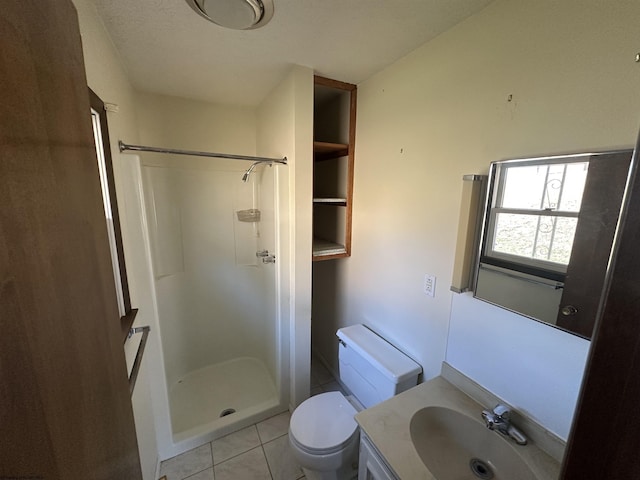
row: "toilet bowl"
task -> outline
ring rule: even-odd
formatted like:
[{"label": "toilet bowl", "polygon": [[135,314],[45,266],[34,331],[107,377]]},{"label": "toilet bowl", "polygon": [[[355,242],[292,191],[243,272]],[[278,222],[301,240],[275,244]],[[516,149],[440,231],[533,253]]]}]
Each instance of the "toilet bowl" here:
[{"label": "toilet bowl", "polygon": [[302,403],[292,414],[289,431],[289,441],[295,457],[310,480],[340,480],[357,476],[357,460],[359,441],[359,430],[354,418],[357,411],[344,395],[339,392],[327,392],[313,397]]},{"label": "toilet bowl", "polygon": [[345,480],[357,478],[358,472],[359,429],[354,417],[359,410],[372,406],[417,384],[417,378],[422,369],[418,364],[363,325],[355,325],[338,330],[337,335],[340,340],[339,351],[339,379],[353,395],[348,398],[340,392],[328,392],[314,396],[301,403],[292,414],[289,429],[289,441],[294,456],[302,468],[308,480]]}]

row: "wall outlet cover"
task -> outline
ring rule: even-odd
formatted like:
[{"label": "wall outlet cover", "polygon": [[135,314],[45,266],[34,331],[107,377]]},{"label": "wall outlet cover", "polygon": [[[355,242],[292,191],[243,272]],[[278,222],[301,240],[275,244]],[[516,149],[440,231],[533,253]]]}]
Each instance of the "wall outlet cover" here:
[{"label": "wall outlet cover", "polygon": [[429,296],[431,297],[435,297],[436,279],[437,278],[433,275],[425,274],[424,281],[424,293]]}]

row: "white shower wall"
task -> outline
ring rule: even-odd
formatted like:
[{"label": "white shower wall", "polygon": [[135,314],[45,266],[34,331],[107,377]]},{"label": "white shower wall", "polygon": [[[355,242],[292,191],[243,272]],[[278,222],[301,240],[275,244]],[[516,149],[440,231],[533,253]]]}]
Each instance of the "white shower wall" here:
[{"label": "white shower wall", "polygon": [[[275,382],[277,365],[275,339],[275,265],[261,263],[255,257],[255,251],[262,249],[275,250],[274,224],[273,187],[257,188],[264,196],[254,196],[251,183],[243,184],[241,180],[243,163],[231,170],[227,161],[169,158],[143,162],[145,189],[150,232],[167,382],[170,387],[189,372],[238,357],[256,357],[267,365],[271,377]],[[239,223],[235,211],[247,208],[260,208],[263,217],[256,225]],[[256,171],[250,182],[260,181],[262,172]],[[267,174],[264,178],[267,184],[273,183],[273,175]]]},{"label": "white shower wall", "polygon": [[[148,270],[158,312],[157,326],[154,330],[159,342],[158,354],[149,360],[156,374],[155,394],[159,407],[155,416],[161,459],[165,459],[279,412],[289,403],[289,337],[293,330],[294,319],[290,317],[289,303],[294,302],[290,277],[291,265],[289,204],[291,163],[303,155],[296,155],[288,139],[294,126],[288,116],[283,123],[277,113],[294,100],[291,94],[285,97],[270,95],[269,105],[275,109],[260,108],[261,118],[257,119],[257,109],[213,104],[181,98],[137,92],[136,107],[140,144],[180,149],[276,157],[289,156],[290,166],[258,167],[251,176],[261,179],[259,202],[261,212],[261,247],[276,252],[277,263],[250,267],[255,275],[244,273],[248,279],[261,285],[265,301],[255,322],[244,322],[245,328],[230,328],[235,341],[239,342],[242,349],[237,355],[249,355],[263,363],[275,383],[273,396],[266,401],[262,392],[258,395],[252,394],[253,406],[244,405],[244,398],[235,397],[232,404],[223,406],[242,409],[237,414],[211,421],[204,413],[199,428],[182,431],[170,411],[170,402],[175,409],[178,393],[174,382],[184,373],[197,366],[216,361],[229,351],[230,341],[218,342],[209,340],[220,334],[220,329],[209,329],[210,323],[199,329],[169,321],[196,310],[190,303],[195,294],[185,281],[179,286],[184,295],[169,297],[173,302],[164,301],[172,281],[180,284],[180,279],[188,277],[189,260],[181,253],[191,241],[182,214],[160,220],[149,210],[143,213],[148,224],[145,248],[150,260],[154,249],[153,223],[158,220],[170,234],[165,244],[170,246],[164,266],[181,272],[156,278],[149,263]],[[167,167],[190,170],[227,172],[231,177],[212,186],[228,201],[250,162],[209,158],[175,157],[144,153],[142,157],[139,186],[147,182],[145,171],[148,167]],[[187,188],[170,175],[163,188],[167,191],[166,207],[178,204],[172,199]],[[231,364],[217,363],[184,378],[179,390],[192,383],[185,379],[199,378],[203,370],[217,371],[225,364],[224,375],[229,376]],[[269,127],[268,145],[257,143],[257,132],[265,132],[265,125]],[[311,132],[309,128],[309,144],[304,146],[304,160],[311,166]],[[309,84],[309,97],[311,100],[312,71],[307,69],[304,82]],[[218,410],[208,403],[206,408],[190,405],[192,411]],[[204,261],[198,267],[205,281],[209,280]],[[140,188],[140,200],[148,210],[149,198],[144,199]],[[230,361],[234,366],[249,365],[244,360]],[[170,304],[172,310],[162,312],[162,302]],[[252,297],[245,295],[242,302],[253,301]],[[199,321],[212,311],[208,311],[195,320]],[[192,347],[188,339],[194,337],[196,341]],[[243,292],[238,289],[232,291],[233,296]],[[245,374],[237,373],[233,377],[244,378]],[[220,383],[212,377],[207,383]],[[201,394],[207,400],[214,400],[207,394]],[[247,335],[247,331],[255,331],[256,335]],[[255,341],[262,334],[261,343]],[[171,253],[174,248],[180,255]],[[288,80],[285,87],[290,92]]]},{"label": "white shower wall", "polygon": [[[264,362],[272,376],[278,390],[282,396],[280,375],[282,360],[281,342],[279,332],[279,320],[281,316],[278,308],[279,284],[277,276],[278,268],[273,264],[261,264],[259,270],[260,282],[263,299],[260,311],[263,315],[271,315],[275,321],[265,321],[263,325],[264,337],[261,344],[264,349]],[[287,167],[279,166],[271,167],[263,166],[254,170],[255,179],[259,186],[258,193],[258,203],[261,211],[260,234],[258,245],[258,249],[267,249],[269,253],[275,255],[279,266],[282,261],[277,234],[277,227],[279,223],[277,196],[279,185],[279,171]]]}]

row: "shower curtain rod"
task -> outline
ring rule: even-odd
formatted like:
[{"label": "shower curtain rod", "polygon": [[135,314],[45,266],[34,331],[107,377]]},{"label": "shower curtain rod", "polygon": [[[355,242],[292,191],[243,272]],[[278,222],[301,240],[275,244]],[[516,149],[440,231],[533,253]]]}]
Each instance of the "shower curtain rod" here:
[{"label": "shower curtain rod", "polygon": [[210,152],[183,150],[162,148],[139,145],[134,145],[126,144],[120,140],[119,145],[120,152],[131,151],[141,151],[157,153],[163,153],[180,155],[199,156],[204,157],[221,158],[252,161],[263,163],[270,163],[287,164],[287,157],[279,158],[273,158],[253,156],[236,155]]}]

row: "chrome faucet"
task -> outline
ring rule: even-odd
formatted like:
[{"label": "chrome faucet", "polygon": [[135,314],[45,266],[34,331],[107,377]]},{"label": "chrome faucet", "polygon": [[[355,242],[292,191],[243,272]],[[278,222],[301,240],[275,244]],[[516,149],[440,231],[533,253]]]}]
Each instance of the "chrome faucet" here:
[{"label": "chrome faucet", "polygon": [[527,445],[527,439],[524,434],[513,425],[511,424],[510,417],[510,409],[504,405],[499,404],[491,411],[483,410],[481,415],[485,421],[487,428],[498,432],[503,435],[511,438],[519,445]]}]

